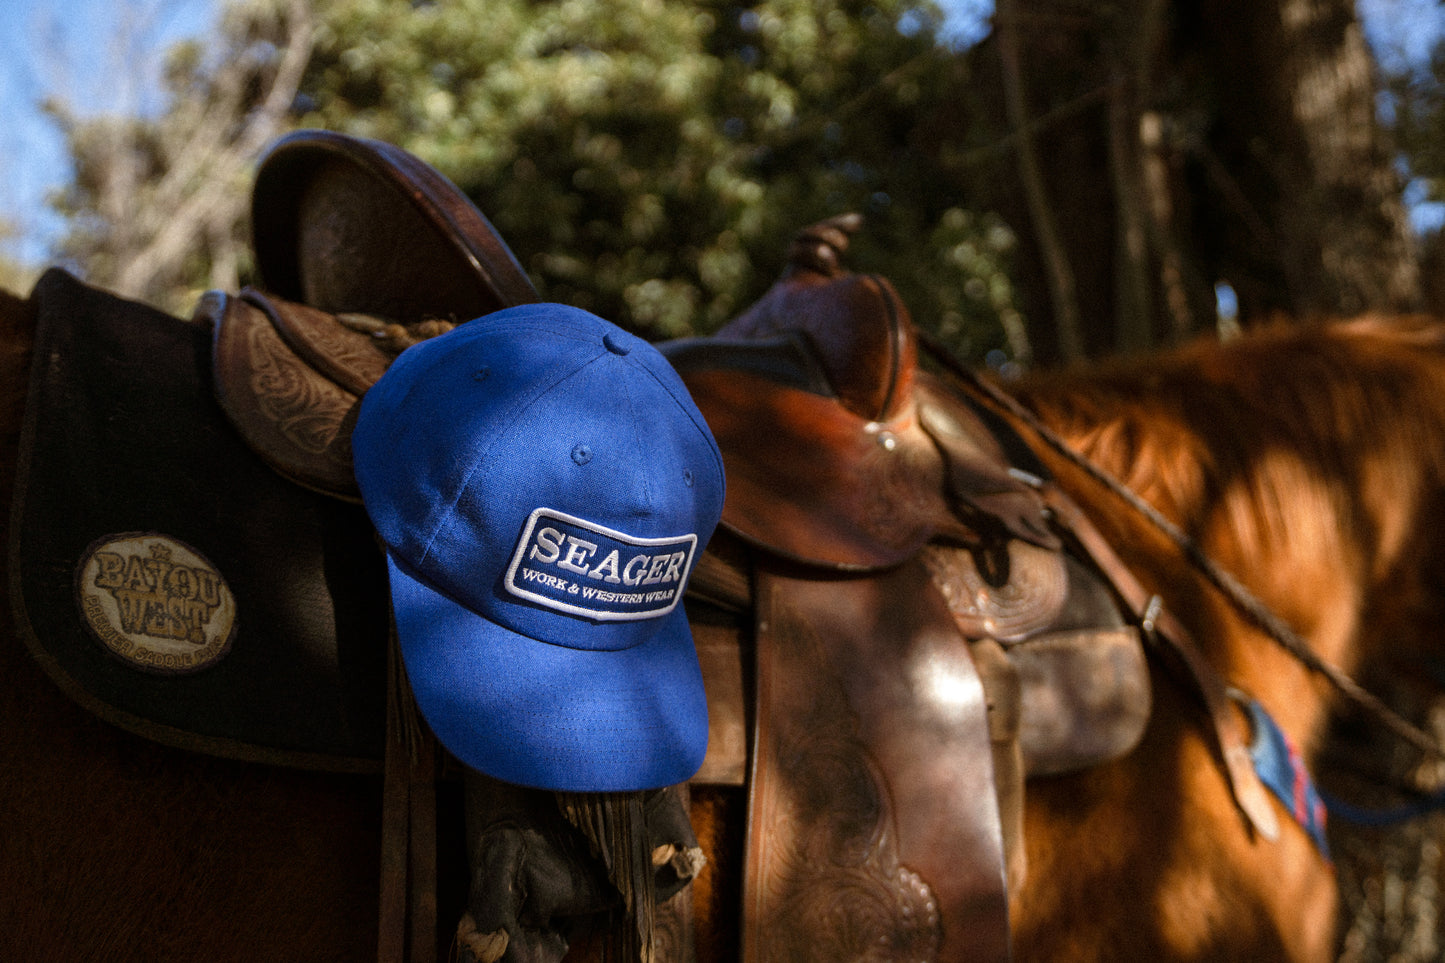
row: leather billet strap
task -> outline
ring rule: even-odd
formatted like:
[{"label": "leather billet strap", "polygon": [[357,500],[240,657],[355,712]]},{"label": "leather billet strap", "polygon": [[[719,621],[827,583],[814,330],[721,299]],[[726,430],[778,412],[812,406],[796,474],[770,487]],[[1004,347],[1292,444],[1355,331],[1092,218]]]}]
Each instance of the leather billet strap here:
[{"label": "leather billet strap", "polygon": [[1149,636],[1172,652],[1193,680],[1203,700],[1213,728],[1236,803],[1260,836],[1271,841],[1279,838],[1279,819],[1252,763],[1249,727],[1229,697],[1227,683],[1202,654],[1188,629],[1139,582],[1076,503],[1054,485],[1043,485],[1040,491],[1059,524],[1070,532],[1107,578]]},{"label": "leather billet strap", "polygon": [[915,559],[884,572],[842,579],[803,575],[764,555],[757,568],[757,705],[744,890],[743,959],[748,962],[859,959],[882,944],[908,959],[1007,960],[1010,953],[1005,865],[984,693],[972,656],[923,564]]}]

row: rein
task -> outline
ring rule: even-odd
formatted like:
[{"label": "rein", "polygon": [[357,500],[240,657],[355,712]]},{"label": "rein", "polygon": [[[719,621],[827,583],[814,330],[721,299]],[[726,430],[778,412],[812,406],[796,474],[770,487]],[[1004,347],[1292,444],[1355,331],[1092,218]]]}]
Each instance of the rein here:
[{"label": "rein", "polygon": [[1161,532],[1182,552],[1187,560],[1247,618],[1311,672],[1324,676],[1341,694],[1375,718],[1398,737],[1423,752],[1445,760],[1445,746],[1391,709],[1381,700],[1336,667],[1322,660],[1305,641],[1245,586],[1212,560],[1192,537],[1128,487],[1071,447],[1016,399],[963,365],[938,339],[920,329],[917,334],[919,344],[952,375],[1023,423],[1054,451],[1119,498]]}]

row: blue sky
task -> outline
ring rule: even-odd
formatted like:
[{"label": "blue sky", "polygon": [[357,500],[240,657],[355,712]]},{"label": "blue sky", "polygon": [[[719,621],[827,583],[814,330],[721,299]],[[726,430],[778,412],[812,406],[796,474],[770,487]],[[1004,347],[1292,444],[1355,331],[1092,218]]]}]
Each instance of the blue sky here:
[{"label": "blue sky", "polygon": [[[67,159],[57,130],[36,108],[47,94],[60,93],[83,113],[155,111],[161,107],[157,86],[159,52],[178,39],[202,34],[212,22],[220,0],[0,0],[5,26],[0,32],[0,109],[8,122],[0,127],[0,218],[18,225],[22,237],[7,243],[0,238],[0,250],[29,262],[42,263],[49,257],[46,245],[58,228],[58,221],[45,210],[44,197],[68,179]],[[1419,63],[1445,28],[1445,15],[1438,0],[1357,0],[1377,53],[1383,61]],[[961,46],[982,36],[980,26],[992,8],[992,0],[940,0],[950,18],[944,29]],[[1417,211],[1419,226],[1436,226],[1445,221],[1445,206],[1435,205]]]},{"label": "blue sky", "polygon": [[4,250],[27,261],[44,260],[46,253],[45,241],[57,228],[56,220],[44,210],[44,196],[67,180],[67,161],[59,133],[37,106],[47,96],[59,93],[84,113],[154,111],[161,107],[157,84],[160,59],[157,53],[179,39],[204,33],[214,15],[217,0],[0,0],[5,26],[0,31],[0,110],[8,122],[0,127],[0,218],[17,223],[24,236],[21,243]]}]

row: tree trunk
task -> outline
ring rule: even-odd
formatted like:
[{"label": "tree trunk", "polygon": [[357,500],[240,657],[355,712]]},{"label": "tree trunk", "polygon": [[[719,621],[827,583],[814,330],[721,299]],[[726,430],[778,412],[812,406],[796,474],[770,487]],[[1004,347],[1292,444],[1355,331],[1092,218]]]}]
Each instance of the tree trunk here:
[{"label": "tree trunk", "polygon": [[[1244,324],[1282,313],[1294,317],[1351,314],[1367,308],[1410,309],[1420,305],[1421,285],[1387,137],[1374,116],[1376,74],[1350,0],[1127,0],[1109,5],[1083,6],[1063,0],[1013,0],[999,4],[995,37],[972,52],[974,81],[984,87],[999,138],[1011,136],[1011,150],[970,179],[970,188],[1006,216],[1021,234],[1017,271],[1040,363],[1147,348],[1216,327],[1215,285],[1234,288]],[[1059,276],[1071,278],[1071,303],[1060,303]],[[1076,340],[1068,325],[1077,316]]]},{"label": "tree trunk", "polygon": [[1352,314],[1368,308],[1409,309],[1420,306],[1420,280],[1388,139],[1375,118],[1376,70],[1349,0],[1284,0],[1261,4],[1251,0],[1206,0],[1201,4],[1198,48],[1208,54],[1219,102],[1204,149],[1217,158],[1221,176],[1232,175],[1243,197],[1271,230],[1269,236],[1242,229],[1244,217],[1215,218],[1212,247],[1218,275],[1235,286],[1244,318],[1278,310],[1297,315]]}]

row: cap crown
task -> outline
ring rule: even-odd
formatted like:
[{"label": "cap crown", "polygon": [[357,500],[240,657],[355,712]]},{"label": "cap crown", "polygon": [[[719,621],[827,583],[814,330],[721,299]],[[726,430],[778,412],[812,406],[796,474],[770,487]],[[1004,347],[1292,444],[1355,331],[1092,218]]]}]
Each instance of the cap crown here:
[{"label": "cap crown", "polygon": [[624,649],[648,637],[651,620],[677,606],[687,574],[717,523],[723,499],[722,462],[711,434],[675,371],[650,344],[584,311],[541,303],[503,310],[406,350],[365,397],[353,438],[357,478],[373,522],[395,561],[419,579],[478,614],[532,638],[573,648]]}]

